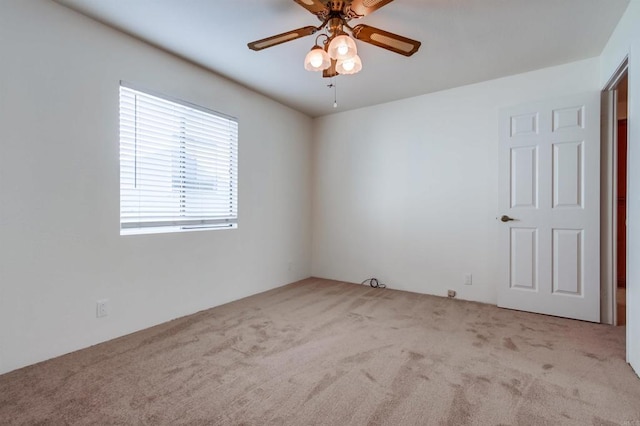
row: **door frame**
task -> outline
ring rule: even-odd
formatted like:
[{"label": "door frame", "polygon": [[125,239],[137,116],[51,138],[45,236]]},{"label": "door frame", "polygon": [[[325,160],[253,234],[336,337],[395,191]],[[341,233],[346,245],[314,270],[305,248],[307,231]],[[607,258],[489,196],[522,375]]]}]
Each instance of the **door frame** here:
[{"label": "door frame", "polygon": [[601,322],[606,324],[617,325],[617,307],[616,300],[617,278],[617,236],[616,232],[617,224],[616,208],[617,204],[617,168],[617,92],[616,87],[628,72],[628,55],[613,74],[602,90],[601,123],[601,248]]}]

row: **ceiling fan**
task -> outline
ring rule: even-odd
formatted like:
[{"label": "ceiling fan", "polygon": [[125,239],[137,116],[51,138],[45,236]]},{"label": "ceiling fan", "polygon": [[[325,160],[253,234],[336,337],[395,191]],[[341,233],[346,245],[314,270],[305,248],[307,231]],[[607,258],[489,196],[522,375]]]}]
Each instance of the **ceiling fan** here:
[{"label": "ceiling fan", "polygon": [[[355,39],[380,47],[405,56],[410,56],[419,50],[421,42],[363,24],[352,27],[348,23],[354,19],[359,19],[394,1],[392,0],[293,0],[316,16],[322,23],[318,26],[307,26],[259,40],[248,43],[250,49],[257,51],[314,34],[323,29],[327,29],[327,34],[322,33],[316,37],[316,43],[305,59],[305,69],[312,71],[323,71],[323,77],[332,77],[339,74],[352,74],[358,72],[362,67],[361,61],[357,54],[357,48],[354,42],[344,30],[349,30]],[[323,47],[318,45],[318,40],[321,36],[325,36]]]}]

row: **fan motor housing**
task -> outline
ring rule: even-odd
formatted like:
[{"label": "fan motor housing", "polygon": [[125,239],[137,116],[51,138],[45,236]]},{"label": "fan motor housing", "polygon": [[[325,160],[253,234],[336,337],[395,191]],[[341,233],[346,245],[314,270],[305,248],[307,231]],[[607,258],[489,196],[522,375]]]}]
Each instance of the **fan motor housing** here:
[{"label": "fan motor housing", "polygon": [[330,1],[329,1],[327,6],[329,7],[332,12],[342,12],[344,9],[347,2],[343,0],[332,0]]},{"label": "fan motor housing", "polygon": [[346,22],[350,20],[359,16],[353,13],[350,9],[351,4],[351,0],[330,0],[325,2],[327,7],[327,10],[321,13],[317,13],[318,20],[324,21],[331,17],[335,17],[339,18],[343,21]]}]

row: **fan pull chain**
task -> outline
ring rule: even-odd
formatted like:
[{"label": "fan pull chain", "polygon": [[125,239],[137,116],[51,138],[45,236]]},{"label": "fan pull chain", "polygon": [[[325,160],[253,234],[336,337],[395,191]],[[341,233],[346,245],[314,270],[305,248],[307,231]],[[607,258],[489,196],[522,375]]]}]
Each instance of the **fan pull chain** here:
[{"label": "fan pull chain", "polygon": [[335,77],[331,77],[331,83],[326,86],[329,88],[333,88],[334,90],[334,100],[333,107],[336,108],[338,107],[337,100],[337,86],[336,82]]},{"label": "fan pull chain", "polygon": [[337,100],[337,85],[335,79],[335,77],[332,77],[333,83],[332,83],[334,90],[334,102],[333,107],[336,108],[338,107]]}]

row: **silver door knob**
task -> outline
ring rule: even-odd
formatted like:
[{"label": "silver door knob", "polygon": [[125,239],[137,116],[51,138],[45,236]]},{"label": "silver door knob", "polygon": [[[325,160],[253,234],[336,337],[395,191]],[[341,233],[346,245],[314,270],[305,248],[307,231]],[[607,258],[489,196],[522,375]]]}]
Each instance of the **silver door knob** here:
[{"label": "silver door knob", "polygon": [[503,222],[514,221],[517,220],[506,215],[502,215],[500,219]]}]

